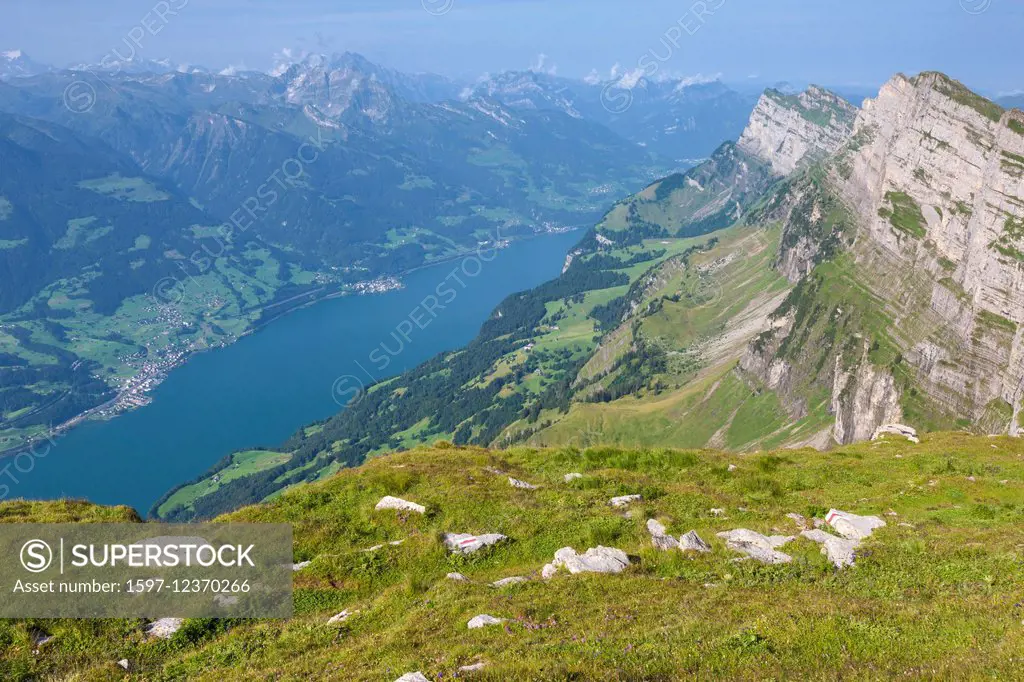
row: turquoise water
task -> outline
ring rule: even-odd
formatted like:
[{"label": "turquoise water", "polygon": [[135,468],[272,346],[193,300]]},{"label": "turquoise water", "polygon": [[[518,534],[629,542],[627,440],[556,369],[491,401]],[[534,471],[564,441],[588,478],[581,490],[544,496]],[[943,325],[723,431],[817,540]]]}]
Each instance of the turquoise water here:
[{"label": "turquoise water", "polygon": [[[568,251],[580,238],[579,232],[539,237],[517,243],[499,252],[482,254],[490,263],[474,257],[422,269],[404,277],[405,289],[380,295],[350,296],[324,301],[281,318],[231,346],[195,356],[173,372],[152,394],[152,404],[106,422],[85,423],[58,440],[29,466],[23,456],[18,470],[9,469],[19,483],[6,479],[10,498],[52,499],[61,497],[82,498],[101,504],[129,504],[144,514],[167,489],[200,475],[228,453],[245,447],[278,445],[304,424],[335,414],[353,386],[402,372],[443,350],[458,348],[471,340],[495,306],[508,294],[535,286],[558,275]],[[421,304],[430,294],[450,303],[426,315]],[[381,370],[381,357],[388,357],[390,364]]]}]

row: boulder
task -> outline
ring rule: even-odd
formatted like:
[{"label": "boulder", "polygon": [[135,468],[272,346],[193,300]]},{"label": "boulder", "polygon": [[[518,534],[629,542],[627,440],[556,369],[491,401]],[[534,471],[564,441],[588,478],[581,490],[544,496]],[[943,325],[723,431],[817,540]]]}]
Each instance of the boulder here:
[{"label": "boulder", "polygon": [[642,500],[642,496],[638,494],[626,495],[612,498],[609,503],[612,507],[619,508],[623,508],[635,502],[638,502]]},{"label": "boulder", "polygon": [[649,519],[647,523],[647,528],[651,536],[654,547],[661,550],[666,551],[678,548],[680,543],[667,534],[665,527],[655,519]]},{"label": "boulder", "polygon": [[728,548],[746,555],[748,557],[767,564],[775,564],[790,563],[793,559],[788,555],[777,551],[776,547],[781,546],[792,539],[781,536],[768,537],[747,529],[737,529],[716,534],[725,540]]},{"label": "boulder", "polygon": [[557,573],[558,569],[554,564],[549,563],[545,565],[542,569],[541,574],[542,578],[546,580],[551,578]]},{"label": "boulder", "polygon": [[906,438],[909,441],[916,444],[921,442],[915,429],[909,426],[898,424],[883,425],[877,428],[872,436],[872,440],[877,440],[884,435],[894,435]]},{"label": "boulder", "polygon": [[149,624],[145,631],[146,636],[162,639],[170,639],[183,625],[185,619],[179,618],[163,618]]},{"label": "boulder", "polygon": [[467,627],[470,629],[479,629],[486,626],[499,625],[506,619],[496,618],[487,614],[482,614],[473,618],[468,622]]},{"label": "boulder", "polygon": [[491,583],[491,587],[500,588],[512,585],[521,584],[529,581],[524,577],[516,576],[505,578]]},{"label": "boulder", "polygon": [[583,555],[579,555],[572,547],[566,547],[556,551],[553,565],[560,568],[564,567],[572,574],[587,572],[606,573],[619,573],[629,566],[630,560],[624,551],[618,549],[599,546],[587,550]]},{"label": "boulder", "polygon": [[468,555],[476,552],[485,547],[491,546],[508,539],[505,535],[494,533],[479,535],[447,533],[444,537],[444,544],[450,551]]},{"label": "boulder", "polygon": [[449,572],[446,577],[450,580],[458,582],[469,582],[468,578],[462,574],[457,572]]},{"label": "boulder", "polygon": [[861,516],[837,510],[831,509],[826,516],[826,521],[842,536],[848,539],[862,540],[870,536],[874,529],[887,525],[884,520],[876,516]]},{"label": "boulder", "polygon": [[583,478],[583,474],[574,472],[566,474],[563,478],[566,483],[579,479]]},{"label": "boulder", "polygon": [[375,507],[376,511],[388,510],[410,511],[415,513],[424,514],[426,510],[424,506],[392,496],[385,496],[379,501]]},{"label": "boulder", "polygon": [[529,490],[536,490],[537,486],[531,484],[524,481],[509,477],[508,480],[510,485],[515,488]]},{"label": "boulder", "polygon": [[695,551],[703,553],[710,552],[712,548],[693,530],[680,537],[679,544],[680,549],[684,551]]}]

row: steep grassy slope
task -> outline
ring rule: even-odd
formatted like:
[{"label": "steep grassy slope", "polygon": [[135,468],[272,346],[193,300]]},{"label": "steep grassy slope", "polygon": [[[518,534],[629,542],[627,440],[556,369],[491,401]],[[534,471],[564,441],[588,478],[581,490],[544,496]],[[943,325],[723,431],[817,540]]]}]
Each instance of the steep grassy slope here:
[{"label": "steep grassy slope", "polygon": [[[1024,444],[1016,439],[943,434],[926,436],[919,446],[900,440],[858,444],[823,453],[808,450],[740,455],[708,451],[514,448],[502,452],[449,447],[390,455],[285,494],[272,503],[240,510],[222,520],[294,523],[297,559],[313,563],[295,575],[297,615],[288,621],[246,622],[191,621],[170,641],[145,642],[141,620],[0,622],[0,677],[7,679],[390,680],[417,669],[432,679],[451,679],[460,666],[482,661],[487,665],[466,679],[874,679],[891,677],[965,679],[1017,678],[1024,631],[1020,566],[1024,549]],[[853,568],[836,571],[813,543],[800,539],[784,548],[795,560],[786,566],[737,561],[714,533],[737,528],[796,534],[789,512],[820,518],[830,508],[882,516],[888,523],[868,540]],[[633,557],[623,575],[558,575],[545,582],[537,574],[560,546],[581,550],[598,545],[619,547]],[[67,503],[0,505],[0,521],[56,520],[72,513],[85,521],[124,515]],[[645,527],[647,518],[659,518],[675,536],[694,528],[713,547],[705,556],[654,550]],[[512,541],[471,559],[450,557],[438,539],[441,532],[504,532]],[[372,511],[386,493],[427,505],[426,516]],[[504,626],[468,631],[466,621],[482,612],[509,619]],[[627,515],[608,506],[609,497],[626,494],[645,496]],[[541,486],[537,491],[513,489],[493,468]],[[530,582],[499,590],[487,583],[518,574]],[[327,625],[327,618],[346,608],[359,612],[341,625]],[[42,632],[55,638],[34,653],[33,638]],[[371,553],[363,549],[396,539],[406,541]],[[126,675],[114,663],[127,657],[135,672]],[[455,570],[471,580],[457,584],[444,576]],[[576,471],[584,478],[565,484],[563,474]]]}]

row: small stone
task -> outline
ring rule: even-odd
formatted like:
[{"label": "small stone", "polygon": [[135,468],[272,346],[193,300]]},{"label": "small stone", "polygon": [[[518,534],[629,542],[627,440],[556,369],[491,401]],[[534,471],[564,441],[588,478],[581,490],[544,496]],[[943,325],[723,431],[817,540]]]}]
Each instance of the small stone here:
[{"label": "small stone", "polygon": [[848,539],[860,540],[869,537],[875,529],[886,525],[885,521],[876,516],[861,516],[833,509],[826,515],[826,521],[842,536]]},{"label": "small stone", "polygon": [[549,563],[543,567],[541,572],[542,578],[546,580],[551,578],[557,573],[558,569],[554,564]]},{"label": "small stone", "polygon": [[565,547],[555,552],[555,559],[552,564],[557,567],[565,567],[572,575],[584,572],[609,573],[619,573],[629,566],[630,562],[627,554],[623,550],[600,546],[588,549],[583,555],[578,555],[572,547]]},{"label": "small stone", "polygon": [[179,618],[162,618],[152,623],[146,628],[145,632],[147,636],[163,639],[170,639],[183,625],[185,619]]},{"label": "small stone", "polygon": [[431,682],[422,672],[417,671],[404,674],[394,682]]},{"label": "small stone", "polygon": [[467,534],[457,534],[449,533],[444,536],[444,542],[446,546],[450,551],[465,554],[471,554],[481,549],[504,541],[508,539],[505,535],[495,533],[485,534],[478,536]]},{"label": "small stone", "polygon": [[293,564],[292,567],[293,572],[300,571],[311,565],[312,561],[304,561],[297,563]]},{"label": "small stone", "polygon": [[713,508],[709,510],[711,515],[721,517],[725,515],[725,510],[721,508]]},{"label": "small stone", "polygon": [[737,470],[738,468],[736,465],[732,464],[730,464],[727,469],[729,472],[733,472]]},{"label": "small stone", "polygon": [[975,482],[976,480],[976,479],[973,475],[967,477],[967,480],[971,482]]},{"label": "small stone", "polygon": [[581,479],[583,478],[583,474],[574,472],[566,474],[563,478],[566,483],[568,483],[574,480]]},{"label": "small stone", "polygon": [[612,507],[621,508],[628,506],[628,505],[642,500],[642,496],[638,494],[626,495],[612,498],[609,503]]},{"label": "small stone", "polygon": [[500,588],[523,583],[528,582],[526,578],[519,576],[514,576],[506,578],[491,583],[491,587]]},{"label": "small stone", "polygon": [[806,517],[800,514],[796,513],[787,513],[786,517],[792,520],[801,530],[807,528],[808,523]]},{"label": "small stone", "polygon": [[665,528],[661,523],[654,519],[649,519],[647,523],[647,528],[651,536],[654,547],[661,550],[666,551],[678,548],[680,544],[674,538],[668,535]]},{"label": "small stone", "polygon": [[680,537],[679,546],[682,551],[694,551],[704,553],[710,552],[711,548],[694,530],[692,530]]},{"label": "small stone", "polygon": [[122,659],[117,662],[117,665],[126,671],[130,670],[130,664],[128,660],[126,659]]},{"label": "small stone", "polygon": [[415,513],[424,514],[426,510],[424,506],[395,497],[389,496],[385,496],[379,501],[375,507],[376,511],[387,510],[410,511]]},{"label": "small stone", "polygon": [[529,490],[536,490],[537,486],[531,484],[521,480],[510,477],[508,479],[510,485],[515,488]]},{"label": "small stone", "polygon": [[467,625],[469,629],[479,629],[486,626],[499,625],[506,619],[496,618],[487,614],[481,614],[471,619]]},{"label": "small stone", "polygon": [[461,672],[473,672],[478,671],[486,667],[487,663],[482,661],[477,663],[468,665],[461,666],[458,670]]},{"label": "small stone", "polygon": [[351,611],[346,609],[328,619],[327,624],[336,624],[344,622],[359,611]]},{"label": "small stone", "polygon": [[450,580],[458,582],[469,582],[468,578],[462,574],[457,572],[448,573],[446,577]]},{"label": "small stone", "polygon": [[726,540],[726,546],[730,549],[744,554],[749,558],[768,564],[790,563],[793,559],[789,555],[776,551],[776,547],[786,544],[791,538],[780,536],[767,537],[759,533],[746,529],[736,529],[732,531],[718,533],[717,536]]}]

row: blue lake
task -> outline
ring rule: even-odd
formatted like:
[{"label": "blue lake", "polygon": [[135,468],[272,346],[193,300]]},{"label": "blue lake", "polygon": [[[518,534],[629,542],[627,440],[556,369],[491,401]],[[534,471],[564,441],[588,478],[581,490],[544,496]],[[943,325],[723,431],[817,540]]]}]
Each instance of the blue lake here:
[{"label": "blue lake", "polygon": [[[38,459],[28,473],[16,473],[18,484],[8,481],[11,498],[83,498],[101,504],[128,504],[144,514],[165,491],[202,473],[229,452],[254,446],[275,446],[305,424],[333,415],[347,396],[362,383],[399,373],[444,350],[459,348],[471,340],[495,306],[509,294],[535,286],[558,275],[567,253],[582,236],[579,231],[527,239],[495,253],[484,253],[490,262],[471,257],[421,269],[404,277],[405,289],[377,295],[349,296],[324,301],[285,316],[231,346],[195,356],[176,370],[154,391],[152,404],[105,422],[86,423],[65,434]],[[424,315],[422,301],[446,286],[457,293],[453,300],[447,290],[442,300],[451,302]],[[397,351],[400,341],[402,348],[381,371],[382,343],[389,353]]]}]

